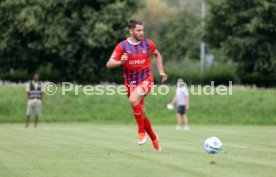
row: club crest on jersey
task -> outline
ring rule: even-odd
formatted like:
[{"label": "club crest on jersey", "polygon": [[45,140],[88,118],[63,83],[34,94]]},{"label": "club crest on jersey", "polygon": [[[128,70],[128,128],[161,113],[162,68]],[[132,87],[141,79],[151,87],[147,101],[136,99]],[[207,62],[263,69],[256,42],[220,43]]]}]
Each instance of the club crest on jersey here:
[{"label": "club crest on jersey", "polygon": [[147,51],[143,49],[142,52],[143,54],[147,54]]}]

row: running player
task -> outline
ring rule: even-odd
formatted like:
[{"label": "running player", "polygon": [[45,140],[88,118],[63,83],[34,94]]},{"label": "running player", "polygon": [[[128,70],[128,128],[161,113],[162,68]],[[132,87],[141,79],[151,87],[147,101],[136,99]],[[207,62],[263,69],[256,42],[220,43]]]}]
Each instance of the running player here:
[{"label": "running player", "polygon": [[128,39],[124,40],[117,45],[111,57],[107,63],[107,68],[111,69],[116,67],[123,66],[124,74],[124,85],[126,86],[128,98],[133,110],[133,113],[137,123],[138,127],[138,144],[142,145],[146,143],[146,133],[150,136],[153,146],[157,152],[161,152],[161,146],[160,148],[158,137],[152,129],[151,124],[148,117],[145,112],[144,103],[144,98],[149,92],[153,84],[153,77],[151,68],[150,55],[154,55],[159,73],[162,78],[162,82],[165,82],[167,80],[167,76],[163,70],[163,65],[160,53],[158,51],[155,46],[154,42],[149,39],[143,38],[144,30],[144,26],[142,21],[136,20],[130,20],[128,24],[128,29],[130,36]]}]

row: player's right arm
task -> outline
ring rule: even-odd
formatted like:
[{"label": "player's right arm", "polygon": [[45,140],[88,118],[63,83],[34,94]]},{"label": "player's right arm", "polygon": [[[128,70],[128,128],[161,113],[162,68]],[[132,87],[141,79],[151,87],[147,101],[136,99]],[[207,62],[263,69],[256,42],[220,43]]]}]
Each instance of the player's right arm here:
[{"label": "player's right arm", "polygon": [[106,65],[107,68],[110,69],[118,67],[124,64],[127,60],[127,54],[125,53],[124,52],[121,45],[119,44],[118,44],[115,49],[113,53],[108,61]]},{"label": "player's right arm", "polygon": [[26,95],[28,101],[29,98],[29,94],[30,88],[30,84],[29,81],[26,85],[25,91],[26,89]]},{"label": "player's right arm", "polygon": [[170,104],[175,105],[176,103],[176,95],[171,102]]},{"label": "player's right arm", "polygon": [[126,62],[127,58],[126,54],[127,53],[123,54],[120,61],[115,60],[111,58],[109,60],[106,65],[108,69],[110,69],[118,67],[122,65]]}]

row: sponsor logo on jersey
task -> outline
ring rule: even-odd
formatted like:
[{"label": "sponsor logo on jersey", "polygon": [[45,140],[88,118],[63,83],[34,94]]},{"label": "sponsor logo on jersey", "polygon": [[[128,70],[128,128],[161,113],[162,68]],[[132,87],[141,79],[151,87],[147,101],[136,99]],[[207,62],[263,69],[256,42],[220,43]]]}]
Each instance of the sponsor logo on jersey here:
[{"label": "sponsor logo on jersey", "polygon": [[144,64],[146,60],[144,59],[140,60],[129,60],[129,64],[132,65],[143,65]]}]

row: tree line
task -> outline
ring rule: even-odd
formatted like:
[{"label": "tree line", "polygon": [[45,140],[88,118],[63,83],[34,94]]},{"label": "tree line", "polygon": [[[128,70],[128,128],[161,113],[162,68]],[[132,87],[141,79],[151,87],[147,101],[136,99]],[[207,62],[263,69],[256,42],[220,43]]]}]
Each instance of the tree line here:
[{"label": "tree line", "polygon": [[[241,83],[257,84],[266,86],[275,85],[276,81],[276,29],[275,25],[276,17],[276,5],[275,0],[253,0],[249,1],[227,0],[207,0],[208,6],[208,13],[204,30],[200,24],[200,13],[190,9],[174,13],[173,8],[168,6],[167,11],[163,0],[150,1],[160,5],[148,6],[149,1],[123,0],[97,0],[93,1],[87,0],[82,1],[74,0],[0,0],[0,80],[24,81],[29,79],[32,74],[36,72],[40,73],[43,79],[55,81],[71,81],[83,83],[94,83],[105,81],[121,82],[121,69],[111,72],[105,69],[105,64],[116,44],[127,36],[127,22],[130,18],[137,17],[138,12],[143,19],[143,13],[155,13],[162,16],[162,20],[155,18],[157,22],[153,19],[149,26],[150,36],[155,40],[164,57],[170,59],[164,62],[173,61],[180,64],[186,57],[195,60],[199,60],[199,44],[201,40],[206,40],[209,50],[218,55],[222,62],[232,61],[236,66],[235,71]],[[157,8],[161,8],[164,13],[160,14]],[[168,14],[167,19],[164,14]]]}]

